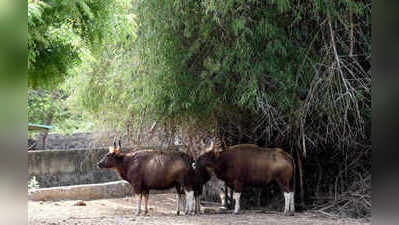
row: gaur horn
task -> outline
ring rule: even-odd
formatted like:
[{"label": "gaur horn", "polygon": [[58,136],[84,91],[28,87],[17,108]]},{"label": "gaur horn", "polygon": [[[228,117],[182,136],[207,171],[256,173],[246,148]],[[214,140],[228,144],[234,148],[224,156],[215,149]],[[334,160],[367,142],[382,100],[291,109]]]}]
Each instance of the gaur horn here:
[{"label": "gaur horn", "polygon": [[113,142],[113,147],[116,148],[117,147],[116,144],[116,137],[115,135]]}]

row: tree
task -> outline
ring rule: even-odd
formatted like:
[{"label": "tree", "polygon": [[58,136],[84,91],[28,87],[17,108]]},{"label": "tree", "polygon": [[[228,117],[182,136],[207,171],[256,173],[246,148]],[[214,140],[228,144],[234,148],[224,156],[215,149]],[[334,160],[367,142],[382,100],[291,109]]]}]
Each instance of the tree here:
[{"label": "tree", "polygon": [[[127,26],[127,19],[123,13],[124,9],[130,6],[131,1],[125,0],[106,0],[102,1],[80,0],[28,0],[28,82],[30,87],[48,87],[53,88],[62,81],[71,69],[79,64],[85,55],[100,55],[105,44],[111,42],[125,40],[128,32],[123,31]],[[125,33],[125,35],[114,36],[115,32]]]},{"label": "tree", "polygon": [[131,0],[107,0],[103,1],[79,0],[68,1],[60,0],[53,1],[47,0],[28,0],[28,82],[29,86],[28,95],[28,118],[29,122],[54,125],[53,132],[66,133],[80,131],[85,131],[91,127],[92,123],[88,118],[87,113],[81,111],[69,103],[69,93],[64,82],[65,78],[75,75],[80,76],[74,72],[87,65],[95,65],[96,60],[102,58],[109,47],[113,45],[125,45],[134,31],[133,20],[128,10],[131,6]]}]

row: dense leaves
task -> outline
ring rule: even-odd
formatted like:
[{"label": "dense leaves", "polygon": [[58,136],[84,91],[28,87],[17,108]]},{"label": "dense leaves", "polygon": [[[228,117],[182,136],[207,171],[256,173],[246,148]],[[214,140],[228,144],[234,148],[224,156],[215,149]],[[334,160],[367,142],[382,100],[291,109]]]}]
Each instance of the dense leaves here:
[{"label": "dense leaves", "polygon": [[28,121],[32,123],[48,125],[52,125],[54,127],[49,132],[64,133],[70,133],[79,131],[81,132],[91,130],[93,123],[87,120],[86,113],[82,113],[78,109],[70,107],[67,102],[68,96],[65,91],[61,90],[54,90],[50,91],[44,90],[28,90],[28,101],[27,105]]},{"label": "dense leaves", "polygon": [[[106,40],[112,40],[114,31],[121,28],[121,24],[120,11],[128,6],[129,1],[117,0],[105,0],[101,1],[83,0],[28,0],[28,63],[29,85],[34,88],[39,87],[53,87],[64,79],[70,69],[80,63],[84,54],[89,51],[93,54],[100,53]],[[118,40],[125,37],[121,36]]]},{"label": "dense leaves", "polygon": [[102,57],[86,64],[74,73],[79,74],[76,103],[80,104],[93,113],[107,118],[110,123],[125,127],[145,122],[162,121],[165,126],[203,128],[209,132],[215,132],[221,137],[227,137],[229,145],[238,142],[255,142],[262,144],[286,145],[300,149],[306,154],[307,148],[318,148],[322,145],[338,145],[341,150],[355,146],[364,147],[370,145],[369,138],[371,99],[370,61],[371,57],[370,17],[371,3],[367,1],[288,1],[284,0],[268,1],[212,1],[180,1],[136,0],[130,12],[134,13],[137,28],[126,45],[108,45]]},{"label": "dense leaves", "polygon": [[[121,70],[115,66],[107,64],[108,58],[98,65],[105,72],[96,73],[97,79],[90,76],[86,93],[95,101],[87,108],[96,111],[118,102],[129,110],[129,115],[124,122],[131,122],[131,115],[146,115],[144,120],[158,120],[186,126],[217,128],[228,136],[238,136],[232,133],[242,132],[234,142],[251,141],[262,143],[274,140],[278,144],[287,143],[288,137],[291,146],[301,145],[304,151],[307,145],[329,144],[335,143],[347,148],[354,142],[367,145],[370,109],[370,20],[370,3],[355,1],[211,1],[177,1],[137,0],[132,11],[136,15],[137,36],[128,50],[131,55],[131,66]],[[113,100],[105,104],[103,96],[112,96]],[[225,130],[230,122],[232,127],[241,127],[234,130]],[[115,77],[109,74],[110,69],[114,71]],[[121,84],[117,90],[112,87]]]},{"label": "dense leaves", "polygon": [[80,110],[84,109],[70,104],[69,97],[75,87],[67,88],[67,84],[63,84],[65,78],[77,75],[79,70],[86,69],[90,66],[95,67],[96,59],[104,56],[104,52],[112,45],[126,45],[130,35],[134,34],[133,19],[127,11],[131,6],[131,0],[111,0],[97,1],[87,0],[83,1],[72,0],[28,0],[28,82],[29,86],[28,101],[28,118],[29,122],[54,125],[53,132],[69,132],[84,131],[92,127],[92,121],[86,119],[88,115]]}]

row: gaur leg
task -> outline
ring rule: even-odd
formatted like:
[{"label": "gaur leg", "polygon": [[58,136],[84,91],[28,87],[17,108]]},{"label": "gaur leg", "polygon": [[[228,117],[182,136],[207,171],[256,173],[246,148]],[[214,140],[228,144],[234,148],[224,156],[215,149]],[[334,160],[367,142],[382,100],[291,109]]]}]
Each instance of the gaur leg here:
[{"label": "gaur leg", "polygon": [[196,214],[200,214],[200,206],[201,208],[200,203],[200,197],[198,194],[196,197],[196,206],[197,204],[196,210]]},{"label": "gaur leg", "polygon": [[176,194],[177,199],[176,204],[176,215],[180,215],[181,198],[181,194],[179,193]]},{"label": "gaur leg", "polygon": [[186,214],[189,214],[193,212],[194,208],[194,191],[191,189],[187,190],[185,190],[186,200]]},{"label": "gaur leg", "polygon": [[148,212],[148,205],[149,191],[147,190],[145,191],[144,192],[144,199],[145,209],[144,214],[145,216]]},{"label": "gaur leg", "polygon": [[[227,209],[228,207],[227,198],[228,200],[229,191],[232,191],[230,188],[228,188],[227,183],[226,185],[225,181],[223,186],[224,186],[221,190],[219,194],[219,196],[221,200],[221,208],[223,209]],[[230,194],[230,196],[232,196],[232,192]]]},{"label": "gaur leg", "polygon": [[221,200],[221,208],[225,209],[227,205],[226,204],[226,197],[227,191],[225,190],[221,190],[221,193],[220,191],[219,196]]},{"label": "gaur leg", "polygon": [[294,193],[293,191],[289,193],[291,194],[290,198],[290,205],[289,207],[290,215],[294,215],[295,211],[294,200]]},{"label": "gaur leg", "polygon": [[200,214],[200,196],[201,192],[200,191],[196,191],[194,195],[195,195],[195,214]]},{"label": "gaur leg", "polygon": [[140,193],[136,196],[138,197],[137,206],[137,210],[136,214],[137,216],[140,215],[141,211],[141,207],[142,193]]},{"label": "gaur leg", "polygon": [[235,201],[235,203],[234,214],[238,214],[240,209],[240,197],[241,193],[239,192],[234,192],[233,194],[233,198]]},{"label": "gaur leg", "polygon": [[185,212],[186,210],[186,206],[187,208],[186,204],[186,200],[184,190],[183,193],[180,194],[180,202],[181,200],[180,205],[180,207],[181,211]]},{"label": "gaur leg", "polygon": [[294,194],[290,188],[289,185],[289,181],[288,181],[285,179],[278,179],[277,182],[279,185],[284,195],[285,202],[284,209],[284,214],[287,215],[293,215],[295,210],[294,207]]},{"label": "gaur leg", "polygon": [[234,214],[238,214],[240,210],[240,197],[243,190],[243,185],[242,183],[238,181],[234,181],[232,190],[233,189],[234,190],[233,194],[233,198],[235,202],[234,213]]},{"label": "gaur leg", "polygon": [[200,214],[201,212],[200,197],[200,195],[197,195],[197,214]]},{"label": "gaur leg", "polygon": [[177,200],[176,204],[177,202],[176,210],[176,214],[179,215],[181,210],[184,209],[185,205],[183,201],[184,199],[182,195],[183,195],[182,190],[180,185],[176,185]]},{"label": "gaur leg", "polygon": [[288,215],[289,209],[290,198],[290,194],[289,192],[285,192],[283,193],[285,201],[284,210],[284,214],[287,215]]},{"label": "gaur leg", "polygon": [[220,192],[219,196],[221,200],[221,208],[226,208],[226,196],[224,192]]}]

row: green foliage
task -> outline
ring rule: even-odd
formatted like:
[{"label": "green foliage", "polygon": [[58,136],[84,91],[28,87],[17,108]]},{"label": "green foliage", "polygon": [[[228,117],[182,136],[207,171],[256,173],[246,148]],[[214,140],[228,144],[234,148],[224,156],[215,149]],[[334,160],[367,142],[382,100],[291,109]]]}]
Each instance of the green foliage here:
[{"label": "green foliage", "polygon": [[323,36],[318,36],[313,26],[329,15],[336,21],[349,11],[362,15],[365,11],[364,4],[351,1],[340,1],[336,3],[327,1],[306,1],[301,4],[283,0],[267,2],[263,1],[185,1],[164,1],[151,0],[147,1],[138,1],[134,12],[137,16],[139,35],[136,44],[139,54],[138,76],[142,76],[150,90],[143,93],[143,103],[149,111],[159,117],[172,118],[208,117],[229,107],[237,107],[254,111],[258,109],[257,98],[265,96],[271,106],[277,107],[280,113],[290,113],[299,107],[302,101],[295,98],[296,92],[308,88],[313,77],[312,64],[319,62],[321,58],[316,46],[307,45],[314,37],[322,41]]},{"label": "green foliage", "polygon": [[[80,63],[84,54],[88,52],[92,54],[101,54],[101,50],[105,43],[110,42],[121,41],[113,36],[116,30],[127,29],[126,24],[120,23],[127,18],[121,18],[120,11],[129,6],[130,1],[126,0],[102,0],[104,1],[80,0],[28,0],[28,63],[29,85],[34,88],[39,87],[53,87],[62,81],[67,74],[69,70]],[[122,35],[118,38],[126,39],[126,35]]]},{"label": "green foliage", "polygon": [[86,118],[85,114],[81,112],[75,110],[68,102],[68,95],[62,89],[49,91],[45,90],[37,90],[29,89],[28,94],[28,105],[27,109],[28,113],[28,121],[33,123],[51,125],[55,128],[50,130],[50,132],[63,133],[70,133],[80,131],[80,132],[90,130],[92,124]]},{"label": "green foliage", "polygon": [[[365,131],[370,111],[370,75],[367,68],[370,55],[370,6],[367,2],[345,1],[250,1],[180,1],[136,0],[130,12],[134,12],[137,25],[137,36],[132,35],[131,42],[124,45],[112,43],[103,50],[103,57],[88,61],[74,70],[75,77],[69,81],[76,105],[83,106],[99,119],[119,127],[156,120],[193,127],[206,126],[211,130],[213,126],[231,123],[245,127],[248,141],[263,139],[269,141],[276,138],[276,134],[289,137],[295,136],[297,140],[309,138],[311,143],[338,142],[346,146],[350,145],[350,139],[367,140]],[[331,128],[328,139],[319,136]],[[350,135],[342,138],[342,129]]]},{"label": "green foliage", "polygon": [[[62,83],[69,74],[79,76],[81,72],[96,67],[101,59],[112,46],[118,46],[125,49],[134,35],[134,17],[127,12],[131,5],[131,1],[127,0],[83,1],[65,1],[61,0],[51,1],[37,1],[28,1],[28,26],[29,30],[28,37],[28,82],[30,87],[28,99],[28,121],[44,124],[52,124],[55,128],[50,132],[67,133],[81,131],[86,131],[94,126],[88,118],[87,113],[81,112],[82,108],[74,106],[70,95],[76,87],[69,86]],[[93,102],[93,98],[88,98],[87,102]],[[79,80],[76,86],[81,85]]]},{"label": "green foliage", "polygon": [[[129,12],[135,14],[136,34],[127,45],[109,44],[100,59],[90,61],[74,71],[77,76],[69,81],[75,94],[75,105],[83,106],[100,120],[121,127],[156,120],[179,126],[206,127],[212,131],[216,124],[223,130],[227,124],[232,123],[246,134],[246,141],[273,140],[288,141],[277,136],[296,137],[288,143],[295,145],[300,140],[308,138],[310,143],[338,142],[347,147],[351,144],[350,140],[367,141],[366,129],[370,112],[370,74],[367,68],[369,63],[371,42],[370,31],[370,3],[347,0],[333,1],[289,1],[285,0],[263,1],[210,0],[196,1],[183,1],[136,0]],[[319,133],[325,133],[330,127],[329,138],[320,137]],[[342,139],[342,128],[348,135]],[[231,136],[237,131],[229,131]]]}]

